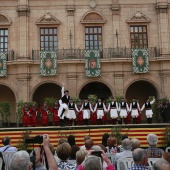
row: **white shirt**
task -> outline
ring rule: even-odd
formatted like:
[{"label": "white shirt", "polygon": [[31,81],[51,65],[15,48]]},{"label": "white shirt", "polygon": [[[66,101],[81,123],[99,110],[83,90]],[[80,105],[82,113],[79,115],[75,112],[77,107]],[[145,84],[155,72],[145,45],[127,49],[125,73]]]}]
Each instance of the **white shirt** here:
[{"label": "white shirt", "polygon": [[[9,145],[3,146],[3,147],[0,147],[0,152],[16,152],[17,151],[17,148],[16,147],[13,147]],[[7,149],[6,148],[7,148]],[[5,149],[6,149],[6,150]],[[5,151],[4,151],[5,150]]]}]

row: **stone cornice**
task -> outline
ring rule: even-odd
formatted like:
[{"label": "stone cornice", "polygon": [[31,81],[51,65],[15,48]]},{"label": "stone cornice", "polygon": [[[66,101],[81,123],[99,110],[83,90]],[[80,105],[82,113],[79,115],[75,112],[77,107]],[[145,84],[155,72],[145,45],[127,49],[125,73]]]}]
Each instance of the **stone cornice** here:
[{"label": "stone cornice", "polygon": [[30,9],[29,5],[18,5],[17,7],[17,11],[19,16],[29,16],[30,10]]},{"label": "stone cornice", "polygon": [[156,9],[158,14],[161,13],[167,13],[168,9],[168,3],[166,2],[158,2],[156,6]]}]

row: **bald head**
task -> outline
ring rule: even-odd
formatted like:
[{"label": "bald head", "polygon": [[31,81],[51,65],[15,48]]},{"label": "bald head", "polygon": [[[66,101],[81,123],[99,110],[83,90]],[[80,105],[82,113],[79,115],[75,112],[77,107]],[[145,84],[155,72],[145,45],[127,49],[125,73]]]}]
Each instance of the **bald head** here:
[{"label": "bald head", "polygon": [[148,160],[146,151],[144,149],[138,148],[136,149],[132,152],[132,156],[135,163],[136,164],[148,165],[147,164],[147,160]]},{"label": "bald head", "polygon": [[165,160],[163,159],[161,159],[157,161],[153,164],[153,170],[170,170],[170,164]]}]

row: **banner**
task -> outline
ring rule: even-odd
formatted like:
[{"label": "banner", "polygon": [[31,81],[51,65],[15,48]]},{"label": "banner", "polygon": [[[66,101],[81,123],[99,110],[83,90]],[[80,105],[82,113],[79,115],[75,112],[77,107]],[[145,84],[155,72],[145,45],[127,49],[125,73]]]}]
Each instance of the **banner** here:
[{"label": "banner", "polygon": [[57,67],[57,56],[56,52],[48,51],[41,51],[40,54],[40,75],[43,76],[52,76],[56,75]]},{"label": "banner", "polygon": [[7,70],[6,61],[7,63],[6,58],[7,58],[5,53],[1,52],[0,53],[0,77],[4,77],[7,76]]},{"label": "banner", "polygon": [[132,49],[132,61],[133,73],[147,73],[149,72],[149,68],[148,49]]},{"label": "banner", "polygon": [[95,77],[100,76],[101,72],[100,67],[100,50],[85,50],[85,75],[88,77]]}]

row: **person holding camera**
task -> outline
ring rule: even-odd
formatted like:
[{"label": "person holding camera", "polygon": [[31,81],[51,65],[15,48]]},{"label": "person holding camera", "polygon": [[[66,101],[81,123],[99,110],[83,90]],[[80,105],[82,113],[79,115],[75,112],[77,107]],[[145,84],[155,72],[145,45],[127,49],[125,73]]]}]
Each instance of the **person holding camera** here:
[{"label": "person holding camera", "polygon": [[109,158],[108,158],[106,154],[103,150],[99,151],[90,150],[87,155],[85,159],[82,164],[78,166],[78,170],[99,170],[103,169],[103,165],[102,165],[104,161],[107,164],[106,169],[107,170],[115,170],[115,169]]},{"label": "person holding camera", "polygon": [[[42,147],[38,149],[34,158],[34,160],[33,165],[35,162],[35,164],[41,161],[41,159],[45,152],[46,161],[47,159],[46,165],[48,165],[46,169],[49,170],[58,170],[56,162],[54,157],[49,147],[50,140],[48,135],[46,134],[44,134],[42,138],[43,138],[43,140]],[[26,151],[22,150],[17,152],[16,152],[12,157],[10,161],[10,170],[34,170],[37,169],[33,166],[32,168],[32,161],[31,163],[29,155]],[[42,150],[43,147],[43,152]]]}]

